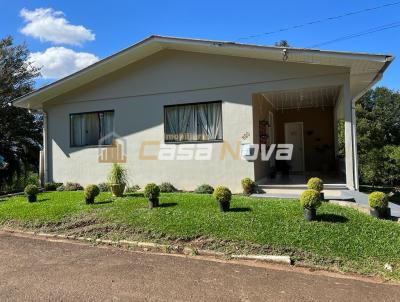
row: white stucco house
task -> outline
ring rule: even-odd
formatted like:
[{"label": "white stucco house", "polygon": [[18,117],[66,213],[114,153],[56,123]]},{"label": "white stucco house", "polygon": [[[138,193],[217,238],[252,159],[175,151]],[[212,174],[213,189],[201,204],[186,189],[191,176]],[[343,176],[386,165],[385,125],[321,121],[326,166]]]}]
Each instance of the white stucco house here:
[{"label": "white stucco house", "polygon": [[[205,182],[212,185],[224,184],[236,192],[240,191],[240,179],[250,177],[264,185],[278,185],[303,184],[309,176],[319,176],[329,184],[358,190],[357,153],[354,104],[368,89],[380,80],[385,70],[394,58],[386,55],[250,45],[227,42],[152,36],[82,70],[14,100],[14,106],[44,111],[44,143],[42,170],[46,181],[90,183],[104,182],[112,162],[121,162],[129,171],[130,183],[142,186],[149,182],[170,182],[180,189],[190,190]],[[238,155],[260,153],[252,144],[263,144],[266,151],[273,144],[294,144],[291,161],[279,161],[272,155],[270,160],[254,159],[243,159]],[[344,155],[339,152],[338,127],[342,123],[344,127]]]}]

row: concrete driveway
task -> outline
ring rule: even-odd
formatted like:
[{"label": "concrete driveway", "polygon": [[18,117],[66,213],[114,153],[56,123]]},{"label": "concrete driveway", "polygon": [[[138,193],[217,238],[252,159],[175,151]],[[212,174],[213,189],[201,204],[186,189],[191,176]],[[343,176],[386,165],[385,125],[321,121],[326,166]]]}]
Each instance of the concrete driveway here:
[{"label": "concrete driveway", "polygon": [[8,233],[0,232],[0,301],[7,301],[189,301],[371,301],[399,301],[400,293],[400,286],[369,281],[342,278],[313,273],[300,272],[296,269],[261,265],[234,264],[230,262],[221,262],[187,257],[136,252],[113,248],[99,247],[68,242],[56,242],[36,238],[16,236]]}]

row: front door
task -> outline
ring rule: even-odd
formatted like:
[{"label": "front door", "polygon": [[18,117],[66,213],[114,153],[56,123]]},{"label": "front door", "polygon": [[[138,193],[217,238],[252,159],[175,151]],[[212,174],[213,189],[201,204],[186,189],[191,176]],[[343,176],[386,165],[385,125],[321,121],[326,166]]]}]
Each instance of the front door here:
[{"label": "front door", "polygon": [[304,172],[304,153],[303,130],[303,122],[291,122],[284,124],[285,130],[285,144],[293,144],[293,149],[292,160],[290,161],[291,171],[294,172]]}]

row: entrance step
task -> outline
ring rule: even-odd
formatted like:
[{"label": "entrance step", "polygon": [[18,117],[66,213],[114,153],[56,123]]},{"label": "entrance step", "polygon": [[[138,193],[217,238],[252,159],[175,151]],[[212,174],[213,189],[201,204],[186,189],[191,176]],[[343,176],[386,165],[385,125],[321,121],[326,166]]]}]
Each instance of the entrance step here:
[{"label": "entrance step", "polygon": [[[301,188],[289,188],[263,188],[264,193],[256,194],[252,194],[251,197],[268,198],[273,198],[294,199],[298,199],[302,193],[307,187]],[[338,200],[354,201],[355,197],[351,194],[349,194],[350,191],[346,189],[345,190],[337,189],[324,189],[325,199]]]},{"label": "entrance step", "polygon": [[[263,185],[258,185],[262,190],[275,189],[307,189],[307,185],[305,184],[292,184],[288,185],[270,184],[261,184]],[[324,190],[328,189],[343,190],[347,190],[347,188],[346,184],[324,184]]]}]

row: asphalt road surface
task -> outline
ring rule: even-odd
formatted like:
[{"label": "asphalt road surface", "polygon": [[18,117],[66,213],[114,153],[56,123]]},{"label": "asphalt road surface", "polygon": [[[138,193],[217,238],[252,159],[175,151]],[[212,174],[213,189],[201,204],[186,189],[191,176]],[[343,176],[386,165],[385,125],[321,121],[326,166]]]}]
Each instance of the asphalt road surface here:
[{"label": "asphalt road surface", "polygon": [[251,265],[167,255],[136,252],[113,248],[98,247],[68,242],[58,242],[0,232],[0,301],[158,301],[332,301],[400,301],[400,286],[365,280],[344,278],[316,273],[301,272],[296,269],[261,265]]}]

